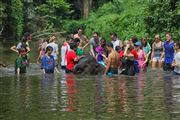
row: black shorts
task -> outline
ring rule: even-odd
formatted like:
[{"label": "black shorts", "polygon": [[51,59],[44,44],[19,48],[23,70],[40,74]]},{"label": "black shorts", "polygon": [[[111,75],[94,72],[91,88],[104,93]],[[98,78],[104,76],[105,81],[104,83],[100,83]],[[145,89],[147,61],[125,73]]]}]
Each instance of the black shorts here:
[{"label": "black shorts", "polygon": [[173,71],[174,70],[174,66],[173,68],[170,63],[164,63],[163,66],[163,70],[166,71]]}]

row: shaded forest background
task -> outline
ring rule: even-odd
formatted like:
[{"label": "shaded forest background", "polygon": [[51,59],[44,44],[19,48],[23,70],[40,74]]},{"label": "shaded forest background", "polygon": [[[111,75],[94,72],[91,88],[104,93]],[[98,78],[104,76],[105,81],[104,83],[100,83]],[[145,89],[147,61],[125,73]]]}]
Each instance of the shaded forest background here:
[{"label": "shaded forest background", "polygon": [[19,40],[24,32],[28,32],[33,33],[34,36],[39,37],[53,33],[59,32],[64,35],[68,34],[75,33],[78,27],[83,27],[86,35],[90,37],[93,31],[99,31],[102,37],[108,38],[110,32],[116,32],[121,40],[128,39],[133,36],[141,37],[146,36],[151,40],[153,40],[153,38],[156,33],[160,33],[163,38],[166,32],[172,32],[174,40],[180,40],[180,0],[0,0],[0,34],[1,38]]}]

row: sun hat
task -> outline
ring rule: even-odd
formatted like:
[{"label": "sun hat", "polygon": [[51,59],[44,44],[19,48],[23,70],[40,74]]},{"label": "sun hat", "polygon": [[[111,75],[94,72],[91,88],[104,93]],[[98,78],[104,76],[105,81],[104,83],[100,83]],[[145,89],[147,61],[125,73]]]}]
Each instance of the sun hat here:
[{"label": "sun hat", "polygon": [[136,46],[141,46],[141,42],[139,41],[134,44]]}]

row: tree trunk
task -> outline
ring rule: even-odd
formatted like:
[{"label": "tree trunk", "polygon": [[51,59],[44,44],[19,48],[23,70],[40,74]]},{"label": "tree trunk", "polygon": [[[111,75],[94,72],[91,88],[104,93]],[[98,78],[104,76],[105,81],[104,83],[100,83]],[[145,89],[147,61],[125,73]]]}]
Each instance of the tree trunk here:
[{"label": "tree trunk", "polygon": [[88,18],[89,12],[89,0],[83,0],[83,18],[86,19]]}]

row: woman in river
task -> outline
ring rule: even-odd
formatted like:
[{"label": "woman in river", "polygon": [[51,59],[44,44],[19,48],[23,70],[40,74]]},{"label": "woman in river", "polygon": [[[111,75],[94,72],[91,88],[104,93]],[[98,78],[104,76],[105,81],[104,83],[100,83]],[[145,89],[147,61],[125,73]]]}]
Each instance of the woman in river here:
[{"label": "woman in river", "polygon": [[148,60],[147,57],[146,52],[145,54],[144,50],[141,49],[141,44],[139,41],[134,44],[136,52],[137,52],[138,56],[137,60],[138,64],[139,71],[140,70],[141,70],[145,71],[146,69],[146,64]]},{"label": "woman in river", "polygon": [[159,68],[161,68],[164,60],[163,59],[163,51],[164,47],[163,49],[164,44],[161,40],[161,38],[159,34],[158,34],[156,35],[155,36],[155,40],[153,44],[152,45],[152,51],[151,58],[152,68],[155,68],[157,66]]},{"label": "woman in river", "polygon": [[134,60],[134,56],[131,52],[133,48],[130,44],[127,44],[124,51],[124,56],[122,62],[123,60],[123,67],[122,74],[129,75],[135,75],[135,69]]},{"label": "woman in river", "polygon": [[[146,54],[147,55],[147,59],[151,58],[150,57],[151,51],[151,47],[149,43],[150,42],[148,42],[146,37],[143,37],[141,40],[141,44],[142,48]],[[148,66],[149,60],[148,61],[146,65],[147,66]]]}]

